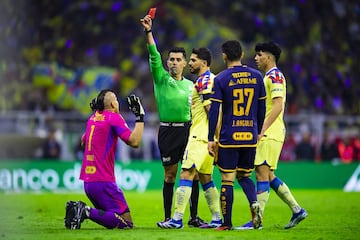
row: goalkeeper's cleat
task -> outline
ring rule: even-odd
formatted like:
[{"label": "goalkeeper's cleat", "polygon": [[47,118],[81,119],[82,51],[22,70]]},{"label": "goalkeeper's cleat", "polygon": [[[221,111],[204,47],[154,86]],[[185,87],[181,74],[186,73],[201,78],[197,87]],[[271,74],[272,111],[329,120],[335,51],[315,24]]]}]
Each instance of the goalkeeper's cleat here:
[{"label": "goalkeeper's cleat", "polygon": [[223,224],[221,225],[220,226],[215,228],[216,231],[220,231],[233,230],[232,226],[228,226],[228,225]]},{"label": "goalkeeper's cleat", "polygon": [[157,225],[159,228],[170,229],[182,229],[183,227],[183,225],[182,220],[178,220],[170,219],[170,220],[162,222],[158,222]]},{"label": "goalkeeper's cleat", "polygon": [[262,215],[260,207],[260,204],[257,202],[253,202],[250,207],[252,216],[252,220],[253,228],[256,229],[260,228],[260,227],[262,224]]},{"label": "goalkeeper's cleat", "polygon": [[285,226],[285,229],[289,229],[296,226],[298,223],[305,219],[308,215],[308,214],[305,209],[302,208],[300,211],[301,212],[295,213],[293,214],[291,219],[289,223]]},{"label": "goalkeeper's cleat", "polygon": [[66,208],[65,223],[65,227],[69,229],[80,229],[81,225],[81,224],[87,217],[86,212],[88,207],[84,202],[80,201],[76,202],[72,201],[70,201],[66,203]]},{"label": "goalkeeper's cleat", "polygon": [[206,224],[200,226],[199,228],[205,229],[206,228],[216,228],[221,226],[222,224],[222,220],[220,219],[218,220],[212,220],[210,223]]},{"label": "goalkeeper's cleat", "polygon": [[197,216],[196,218],[190,218],[188,222],[188,226],[191,227],[196,227],[198,228],[202,226],[207,224],[204,220]]},{"label": "goalkeeper's cleat", "polygon": [[81,225],[82,222],[87,218],[86,211],[86,207],[87,207],[85,203],[81,201],[78,201],[75,206],[75,215],[74,220],[72,224],[72,229],[80,229]]},{"label": "goalkeeper's cleat", "polygon": [[[243,225],[238,227],[234,227],[235,230],[252,230],[254,229],[253,224],[253,223],[254,222],[251,221],[247,222],[247,223]],[[262,229],[263,227],[261,223],[258,229]]]},{"label": "goalkeeper's cleat", "polygon": [[74,201],[68,201],[67,203],[66,201],[65,212],[64,224],[67,229],[71,229],[71,222],[75,215],[74,207],[76,204],[76,202]]}]

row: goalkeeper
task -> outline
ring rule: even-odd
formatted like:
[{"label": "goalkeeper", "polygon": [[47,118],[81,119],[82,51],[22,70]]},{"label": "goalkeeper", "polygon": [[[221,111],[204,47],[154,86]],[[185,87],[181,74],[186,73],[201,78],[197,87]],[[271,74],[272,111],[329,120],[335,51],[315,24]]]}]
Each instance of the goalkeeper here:
[{"label": "goalkeeper", "polygon": [[66,203],[65,227],[69,229],[79,229],[84,219],[89,219],[109,229],[116,228],[122,229],[127,228],[133,228],[133,223],[129,208],[124,196],[122,190],[117,187],[114,171],[115,154],[118,138],[119,138],[132,147],[137,148],[141,143],[144,127],[144,111],[139,98],[134,95],[132,95],[127,98],[130,110],[135,114],[136,122],[132,132],[119,112],[119,104],[115,93],[112,90],[106,89],[100,92],[90,105],[94,113],[88,120],[85,134],[82,137],[82,143],[85,149],[80,176],[80,179],[84,181],[84,189],[87,196],[95,208],[91,208],[81,201],[70,201]]}]

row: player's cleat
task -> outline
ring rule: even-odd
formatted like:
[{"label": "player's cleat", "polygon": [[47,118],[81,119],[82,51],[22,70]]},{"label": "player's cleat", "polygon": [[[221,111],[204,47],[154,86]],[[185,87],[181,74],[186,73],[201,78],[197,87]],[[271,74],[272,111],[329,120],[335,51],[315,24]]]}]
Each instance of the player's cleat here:
[{"label": "player's cleat", "polygon": [[252,220],[253,226],[254,229],[258,229],[262,224],[262,216],[260,206],[261,205],[257,202],[253,202],[250,207],[252,216]]},{"label": "player's cleat", "polygon": [[228,225],[223,224],[220,226],[215,228],[216,231],[220,231],[233,230],[232,226],[228,226]]},{"label": "player's cleat", "polygon": [[[238,227],[234,227],[235,230],[252,230],[254,229],[253,224],[253,223],[254,222],[251,221],[247,222],[247,223],[243,225]],[[262,229],[263,227],[261,223],[258,229]]]},{"label": "player's cleat", "polygon": [[188,222],[188,226],[191,227],[196,227],[198,228],[202,226],[207,224],[206,222],[199,217],[198,216],[195,218],[190,218]]},{"label": "player's cleat", "polygon": [[200,226],[199,228],[205,229],[206,228],[216,228],[222,225],[222,221],[221,219],[219,220],[212,220],[211,222]]},{"label": "player's cleat", "polygon": [[172,219],[170,218],[166,218],[162,221],[157,222],[157,226],[161,223],[166,222]]},{"label": "player's cleat", "polygon": [[172,229],[182,229],[183,227],[183,225],[182,220],[178,220],[170,219],[171,220],[160,222],[158,222],[157,225],[159,228]]},{"label": "player's cleat", "polygon": [[72,201],[70,201],[66,203],[66,213],[64,221],[65,225],[66,228],[71,229],[80,229],[81,225],[82,222],[87,218],[86,213],[86,205],[84,202],[80,201],[76,202]]},{"label": "player's cleat", "polygon": [[296,226],[298,223],[305,219],[308,215],[308,214],[305,209],[302,208],[299,213],[293,214],[291,219],[289,223],[285,226],[285,229],[289,229]]},{"label": "player's cleat", "polygon": [[71,222],[75,215],[74,207],[76,203],[75,201],[68,201],[67,203],[66,201],[65,212],[64,224],[67,229],[71,229]]}]

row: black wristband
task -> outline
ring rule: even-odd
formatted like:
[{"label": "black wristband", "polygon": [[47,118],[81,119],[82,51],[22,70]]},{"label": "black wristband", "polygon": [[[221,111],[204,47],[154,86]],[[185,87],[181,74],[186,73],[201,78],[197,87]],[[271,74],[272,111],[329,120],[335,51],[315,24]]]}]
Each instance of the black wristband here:
[{"label": "black wristband", "polygon": [[140,116],[136,116],[136,122],[144,122],[144,115],[138,115]]},{"label": "black wristband", "polygon": [[144,29],[144,31],[145,35],[146,35],[151,32],[153,31],[151,29],[149,30]]}]

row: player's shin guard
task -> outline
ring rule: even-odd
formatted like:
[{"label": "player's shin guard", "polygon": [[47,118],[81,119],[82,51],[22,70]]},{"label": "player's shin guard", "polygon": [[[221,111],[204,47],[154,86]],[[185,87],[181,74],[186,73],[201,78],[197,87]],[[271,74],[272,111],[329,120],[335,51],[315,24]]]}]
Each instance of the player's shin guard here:
[{"label": "player's shin guard", "polygon": [[263,214],[265,207],[266,204],[269,198],[270,192],[270,185],[268,181],[264,181],[262,182],[257,182],[257,199],[260,205],[260,209],[262,213]]},{"label": "player's shin guard", "polygon": [[222,181],[221,192],[220,197],[221,209],[224,220],[224,225],[231,227],[232,227],[232,215],[233,195],[233,188],[234,182],[232,181]]},{"label": "player's shin guard", "polygon": [[219,198],[219,194],[212,180],[209,183],[205,184],[202,186],[204,191],[205,198],[212,214],[212,220],[216,220],[221,219],[220,212]]},{"label": "player's shin guard", "polygon": [[255,186],[253,181],[248,177],[242,177],[238,182],[242,188],[248,200],[249,204],[250,204],[256,201],[257,200]]},{"label": "player's shin guard", "polygon": [[184,214],[186,206],[190,198],[191,192],[192,181],[191,180],[187,180],[181,179],[179,183],[179,187],[176,190],[176,196],[175,209],[175,213],[179,215],[175,220],[181,220],[177,218],[182,218],[183,213]]},{"label": "player's shin guard", "polygon": [[279,197],[291,208],[292,212],[296,213],[300,211],[301,209],[301,208],[293,196],[290,190],[286,184],[278,178],[276,177],[270,184],[271,188],[273,188],[276,192]]}]

